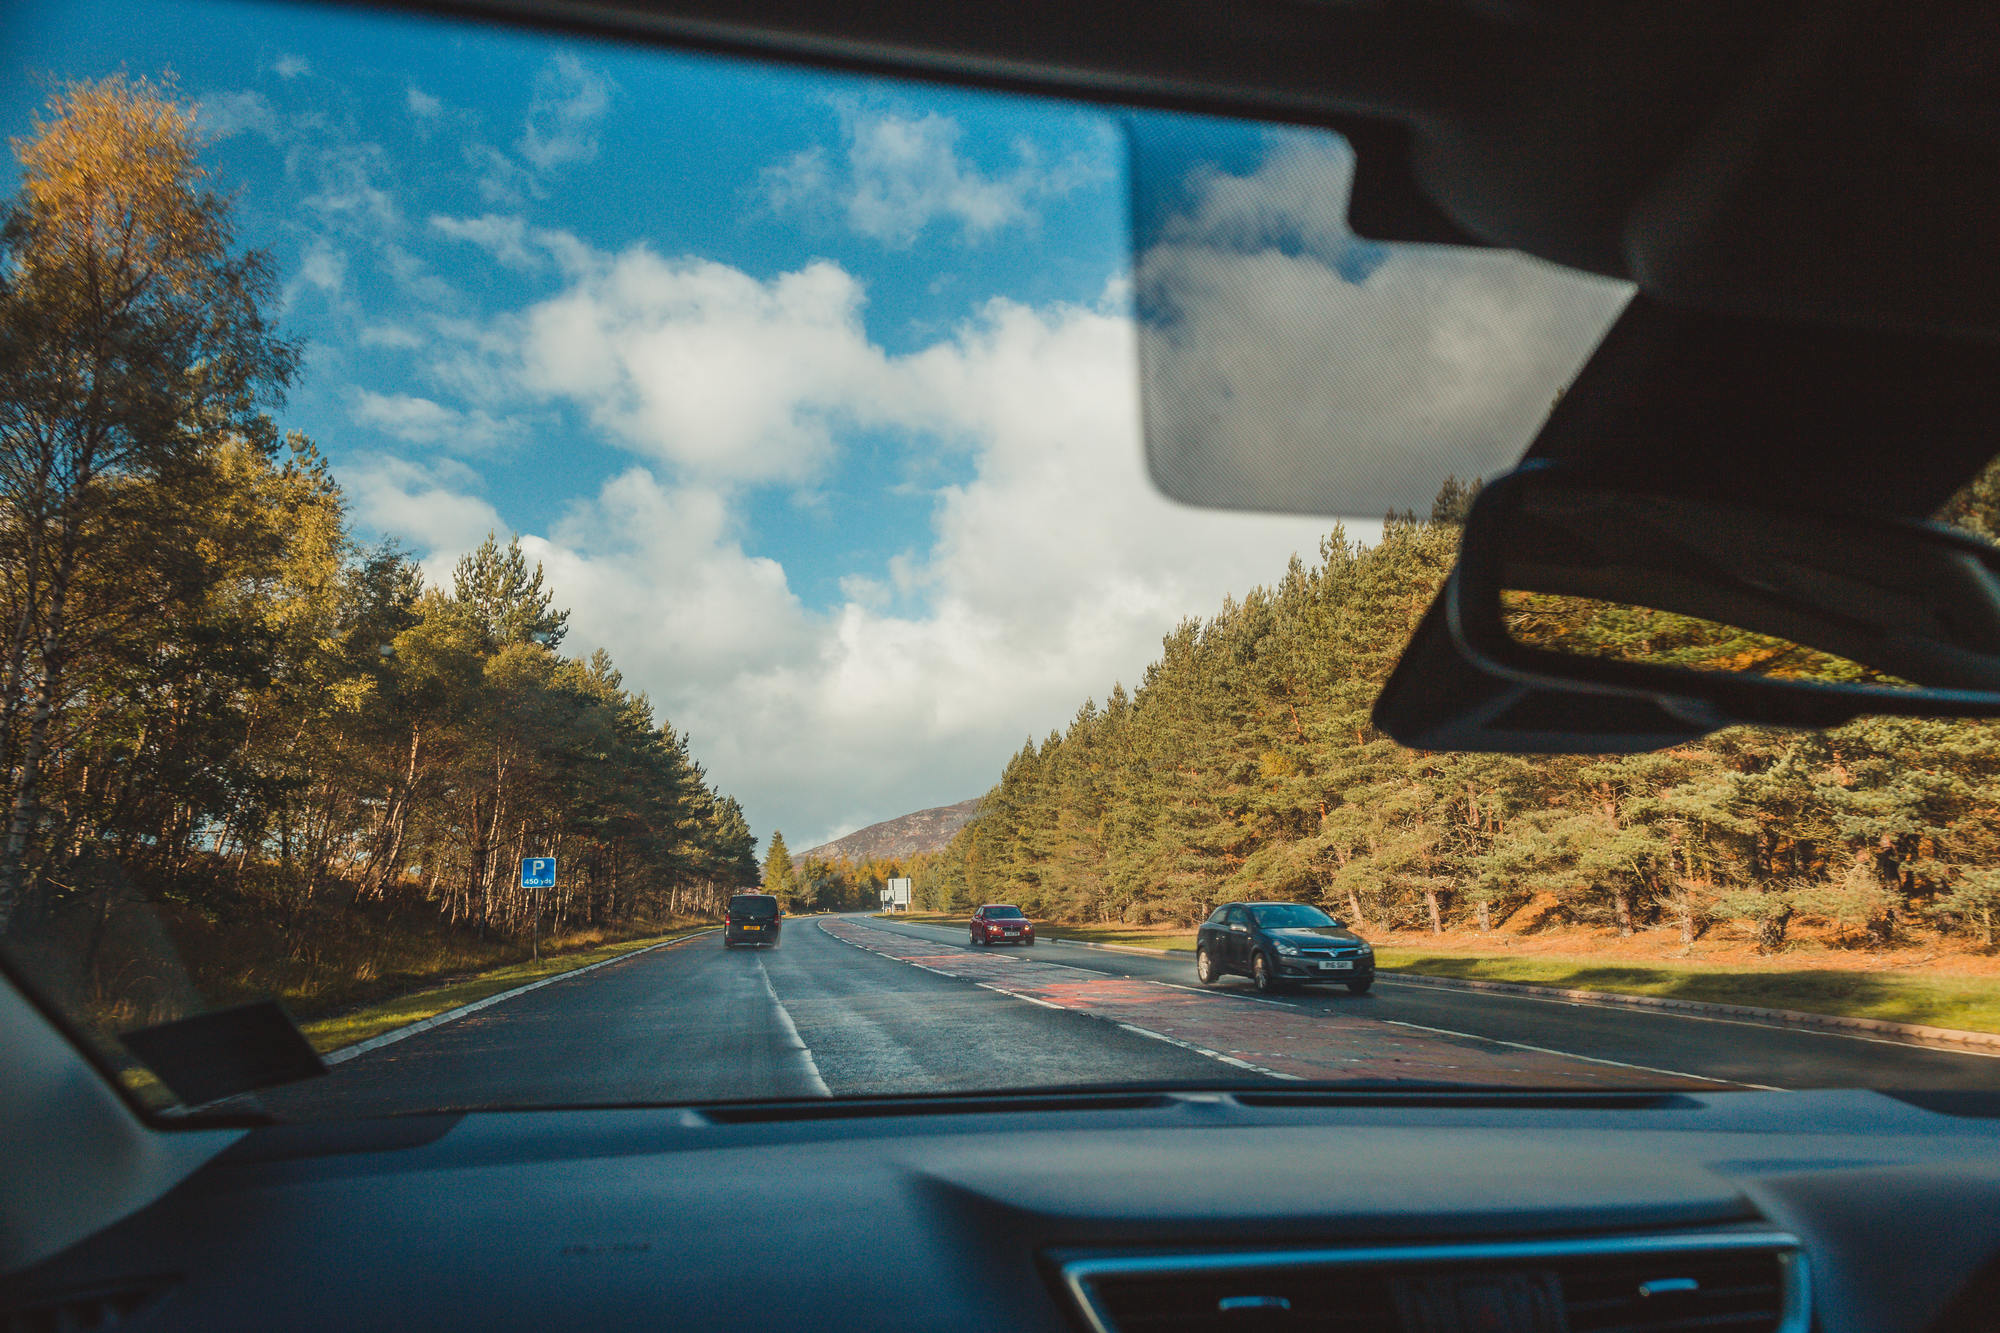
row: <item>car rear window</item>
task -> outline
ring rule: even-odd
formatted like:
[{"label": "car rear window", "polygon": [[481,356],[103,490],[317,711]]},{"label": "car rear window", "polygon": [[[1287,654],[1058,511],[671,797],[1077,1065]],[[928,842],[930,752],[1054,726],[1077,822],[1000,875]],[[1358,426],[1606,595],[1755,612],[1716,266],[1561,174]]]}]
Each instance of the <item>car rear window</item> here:
[{"label": "car rear window", "polygon": [[728,911],[731,916],[754,918],[770,918],[778,915],[778,905],[775,898],[767,895],[736,896],[730,900]]}]

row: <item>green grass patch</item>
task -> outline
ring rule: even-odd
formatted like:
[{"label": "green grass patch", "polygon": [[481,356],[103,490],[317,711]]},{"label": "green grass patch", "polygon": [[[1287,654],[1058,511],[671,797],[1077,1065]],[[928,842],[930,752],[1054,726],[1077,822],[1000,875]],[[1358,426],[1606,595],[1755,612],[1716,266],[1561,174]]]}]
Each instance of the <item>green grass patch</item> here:
[{"label": "green grass patch", "polygon": [[[1060,939],[1190,952],[1194,949],[1196,934],[1193,930],[1165,931],[1137,927],[1078,925],[1036,920],[1034,924],[1039,938],[1050,940]],[[879,918],[964,930],[969,928],[969,917],[963,914],[911,912],[894,914],[874,913]]]},{"label": "green grass patch", "polygon": [[708,927],[692,927],[658,936],[623,941],[532,961],[523,961],[481,972],[445,985],[428,988],[301,1024],[302,1032],[322,1055],[513,988],[696,933]]},{"label": "green grass patch", "polygon": [[1380,970],[1444,977],[1521,983],[1571,989],[1791,1010],[1985,1032],[2000,1032],[2000,986],[1979,978],[1925,976],[1874,971],[1822,969],[1772,970],[1711,964],[1607,964],[1592,960],[1545,956],[1510,958],[1440,955],[1414,950],[1383,948],[1376,953]]},{"label": "green grass patch", "polygon": [[1191,930],[1167,932],[1129,927],[1050,924],[1039,928],[1047,938],[1168,950],[1178,952],[1193,952],[1197,933]]}]

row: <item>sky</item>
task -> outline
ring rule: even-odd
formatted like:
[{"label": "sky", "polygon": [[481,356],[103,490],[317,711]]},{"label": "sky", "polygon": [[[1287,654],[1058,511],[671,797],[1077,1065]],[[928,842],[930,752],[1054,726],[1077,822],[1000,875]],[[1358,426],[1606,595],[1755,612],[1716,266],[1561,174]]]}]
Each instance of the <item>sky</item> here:
[{"label": "sky", "polygon": [[[0,7],[0,122],[23,134],[54,79],[167,75],[198,110],[214,182],[234,195],[240,240],[272,256],[280,327],[306,350],[280,423],[314,437],[331,461],[363,539],[395,538],[438,580],[490,531],[519,537],[573,617],[565,652],[605,648],[764,836],[803,849],[872,822],[984,792],[1011,754],[1120,682],[1135,684],[1172,626],[1314,557],[1331,517],[1201,510],[1167,499],[1149,479],[1141,424],[1141,346],[1153,375],[1154,463],[1258,460],[1245,488],[1292,508],[1379,516],[1399,496],[1420,507],[1460,449],[1460,476],[1504,466],[1615,312],[1624,294],[1504,259],[1468,275],[1457,259],[1360,251],[1323,225],[1344,199],[1345,147],[1327,136],[1273,138],[1245,163],[1175,178],[1178,224],[1149,225],[1134,267],[1124,122],[1098,110],[454,23],[271,3],[95,0]],[[1350,476],[1299,440],[1365,440]],[[1253,304],[1206,299],[1217,287],[1253,293]],[[1323,296],[1309,311],[1272,294]]]}]

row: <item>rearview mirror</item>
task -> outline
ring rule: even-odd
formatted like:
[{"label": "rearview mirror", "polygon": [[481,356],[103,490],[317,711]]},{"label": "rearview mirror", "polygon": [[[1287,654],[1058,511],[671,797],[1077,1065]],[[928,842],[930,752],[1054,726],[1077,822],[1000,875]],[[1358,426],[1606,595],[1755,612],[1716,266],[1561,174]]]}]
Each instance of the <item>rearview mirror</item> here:
[{"label": "rearview mirror", "polygon": [[1925,522],[1759,506],[1696,495],[1640,493],[1563,466],[1538,462],[1489,483],[1468,514],[1459,561],[1444,598],[1447,623],[1458,646],[1478,667],[1519,683],[1651,699],[1669,713],[1705,730],[1740,722],[1823,728],[1865,714],[2000,716],[2000,550],[1956,530]]}]

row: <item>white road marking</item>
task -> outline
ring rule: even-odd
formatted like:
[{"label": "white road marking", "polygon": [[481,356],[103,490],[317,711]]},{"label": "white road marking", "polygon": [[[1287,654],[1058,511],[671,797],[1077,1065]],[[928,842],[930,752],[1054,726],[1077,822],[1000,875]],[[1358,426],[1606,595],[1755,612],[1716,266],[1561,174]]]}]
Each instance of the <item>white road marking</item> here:
[{"label": "white road marking", "polygon": [[1516,992],[1470,991],[1427,984],[1420,980],[1406,980],[1378,974],[1378,981],[1384,984],[1420,990],[1434,995],[1440,992],[1462,995],[1480,995],[1581,1008],[1756,1028],[1765,1031],[1777,1031],[1935,1051],[1942,1053],[2000,1059],[2000,1051],[1979,1050],[1950,1045],[1867,1036],[1852,1031],[1823,1029],[1807,1025],[1714,1016],[1682,1011],[1561,997],[1551,997]]},{"label": "white road marking", "polygon": [[470,1014],[553,984],[579,977],[602,968],[712,934],[716,928],[708,928],[689,935],[666,941],[534,981],[437,1014],[321,1055],[323,1064],[333,1066],[443,1025]]},{"label": "white road marking", "polygon": [[1786,1089],[1736,1080],[1691,1074],[1685,1072],[1605,1058],[1585,1056],[1577,1053],[1405,1021],[1385,1018],[1376,1021],[1441,1035],[1447,1035],[1496,1044],[1533,1052],[1553,1055],[1569,1059],[1712,1083],[1731,1085],[1769,1091],[1782,1091]]},{"label": "white road marking", "polygon": [[1121,1022],[1116,1026],[1137,1035],[1169,1044],[1220,1062],[1265,1076],[1286,1081],[1307,1081],[1301,1076],[1278,1072],[1232,1056],[1149,1029]]},{"label": "white road marking", "polygon": [[774,1007],[781,1030],[792,1048],[798,1051],[810,1087],[817,1095],[829,1097],[833,1094],[821,1075],[810,1048],[804,1043],[792,1018],[779,996],[764,964],[761,953],[757,961],[767,994]]},{"label": "white road marking", "polygon": [[[1278,1072],[1211,1049],[1148,1029],[1102,1016],[1090,1010],[1057,1004],[989,983],[961,977],[903,959],[869,945],[845,938],[827,929],[823,921],[820,926],[823,932],[854,947],[952,979],[969,981],[977,987],[1043,1007],[1076,1014],[1084,1018],[1105,1022],[1136,1035],[1162,1042],[1222,1063],[1264,1076],[1283,1081],[1308,1081],[1302,1076]],[[1084,972],[1093,976],[1123,977],[1052,963],[1043,963],[1045,967]],[[898,934],[902,932],[882,931],[886,934]],[[1259,999],[1262,1003],[1278,1003]],[[1155,983],[1169,986],[1173,983]]]}]

